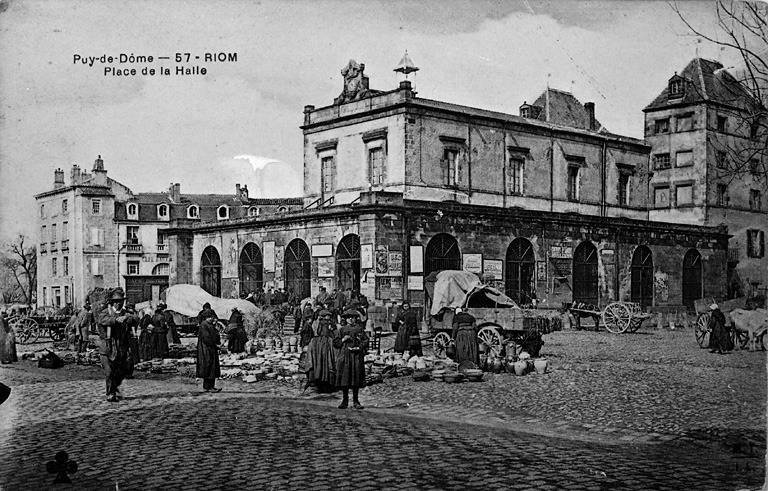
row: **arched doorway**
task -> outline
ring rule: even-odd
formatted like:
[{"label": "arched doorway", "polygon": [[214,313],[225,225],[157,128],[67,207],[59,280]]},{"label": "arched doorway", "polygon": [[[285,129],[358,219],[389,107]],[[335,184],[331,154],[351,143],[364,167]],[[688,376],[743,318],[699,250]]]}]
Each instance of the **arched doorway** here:
[{"label": "arched doorway", "polygon": [[573,258],[573,301],[598,305],[599,300],[598,279],[598,270],[597,249],[590,241],[584,241],[575,250]]},{"label": "arched doorway", "polygon": [[694,310],[694,301],[703,297],[702,284],[702,258],[700,253],[695,249],[690,249],[685,255],[683,261],[683,275],[682,290],[683,304],[690,310]]},{"label": "arched doorway", "polygon": [[240,294],[246,294],[256,291],[263,287],[263,258],[260,249],[256,244],[250,242],[245,245],[240,255],[239,268]]},{"label": "arched doorway", "polygon": [[442,233],[433,237],[428,244],[425,253],[425,268],[424,272],[426,276],[432,272],[444,270],[461,270],[462,266],[460,249],[455,238],[448,234]]},{"label": "arched doorway", "polygon": [[531,242],[523,238],[516,238],[509,246],[506,253],[505,292],[508,296],[523,306],[531,303],[531,293],[534,289],[535,257]]},{"label": "arched doorway", "polygon": [[219,254],[216,248],[212,246],[209,246],[204,249],[201,260],[202,278],[202,288],[210,294],[214,296],[220,296],[221,290],[221,262]]},{"label": "arched doorway", "polygon": [[296,239],[290,242],[285,252],[285,286],[292,288],[301,299],[308,298],[311,294],[311,275],[310,250],[304,241],[300,239]]},{"label": "arched doorway", "polygon": [[353,291],[360,291],[360,240],[357,235],[351,234],[343,237],[337,248],[336,257],[336,283],[338,288],[345,290],[350,287]]},{"label": "arched doorway", "polygon": [[631,301],[638,303],[643,307],[647,307],[653,305],[653,263],[652,254],[649,248],[645,246],[640,246],[635,249],[633,254],[631,270]]}]

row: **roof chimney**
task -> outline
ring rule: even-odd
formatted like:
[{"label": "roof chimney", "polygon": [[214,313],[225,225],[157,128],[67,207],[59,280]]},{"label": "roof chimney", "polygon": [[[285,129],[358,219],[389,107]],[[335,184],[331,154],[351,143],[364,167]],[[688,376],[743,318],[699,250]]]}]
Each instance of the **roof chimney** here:
[{"label": "roof chimney", "polygon": [[81,170],[79,166],[77,165],[73,165],[71,171],[71,184],[74,185],[78,185],[80,184],[81,176]]},{"label": "roof chimney", "polygon": [[64,187],[65,185],[64,178],[64,174],[63,169],[59,168],[54,171],[54,189],[59,189]]},{"label": "roof chimney", "polygon": [[244,184],[241,189],[241,198],[243,202],[247,202],[249,199],[249,195],[247,185]]},{"label": "roof chimney", "polygon": [[583,104],[588,116],[588,129],[592,131],[596,131],[595,107],[594,102],[587,102]]},{"label": "roof chimney", "polygon": [[169,199],[174,203],[178,203],[181,201],[180,196],[180,183],[170,183],[169,190]]},{"label": "roof chimney", "polygon": [[104,167],[103,162],[100,155],[97,156],[99,157],[95,160],[94,165],[92,170],[95,172],[98,171],[104,171]]},{"label": "roof chimney", "polygon": [[236,190],[235,197],[238,199],[242,198],[241,197],[241,185],[238,183],[236,183]]}]

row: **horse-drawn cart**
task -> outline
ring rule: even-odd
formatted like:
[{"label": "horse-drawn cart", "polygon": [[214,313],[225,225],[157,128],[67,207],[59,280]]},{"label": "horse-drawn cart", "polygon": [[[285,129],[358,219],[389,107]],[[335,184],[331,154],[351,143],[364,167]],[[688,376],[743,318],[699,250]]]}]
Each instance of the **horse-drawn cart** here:
[{"label": "horse-drawn cart", "polygon": [[482,284],[474,274],[458,271],[442,271],[428,275],[425,279],[429,309],[428,321],[433,338],[432,343],[435,355],[441,358],[445,357],[447,348],[452,341],[451,336],[455,308],[461,307],[476,319],[478,330],[478,341],[486,346],[486,352],[497,357],[502,355],[502,351],[527,352],[532,356],[538,356],[543,343],[542,335],[562,329],[561,312],[552,310],[522,309],[511,299],[494,288]]},{"label": "horse-drawn cart", "polygon": [[32,314],[13,315],[8,320],[10,326],[14,329],[18,343],[34,343],[41,337],[46,336],[50,337],[53,341],[61,341],[66,339],[66,327],[71,317],[70,315],[37,315],[33,312]]},{"label": "horse-drawn cart", "polygon": [[602,310],[591,304],[576,302],[566,307],[577,319],[585,316],[592,317],[596,323],[596,329],[601,319],[608,332],[609,331],[613,333],[636,332],[641,326],[644,321],[650,318],[652,314],[642,312],[641,304],[633,302],[620,302],[611,302]]},{"label": "horse-drawn cart", "polygon": [[[713,298],[710,297],[702,299],[696,300],[694,306],[697,316],[694,332],[697,343],[702,348],[708,348],[711,330],[709,323],[711,316],[710,306],[715,303]],[[749,334],[736,330],[733,325],[730,314],[733,310],[746,308],[746,297],[739,297],[737,298],[723,301],[718,303],[718,307],[725,316],[726,322],[726,327],[730,327],[730,333],[734,345],[740,348],[744,348],[749,342]],[[764,342],[764,335],[759,336],[761,349],[765,349]]]}]

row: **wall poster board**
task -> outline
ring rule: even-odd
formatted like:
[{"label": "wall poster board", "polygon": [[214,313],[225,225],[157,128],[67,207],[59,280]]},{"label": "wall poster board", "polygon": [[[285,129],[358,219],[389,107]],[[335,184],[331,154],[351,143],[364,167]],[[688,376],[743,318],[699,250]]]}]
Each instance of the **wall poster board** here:
[{"label": "wall poster board", "polygon": [[311,247],[311,257],[326,257],[333,256],[332,249],[332,244],[313,244]]},{"label": "wall poster board", "polygon": [[389,269],[389,254],[387,246],[377,246],[376,250],[375,259],[375,267],[377,275],[388,275]]},{"label": "wall poster board", "polygon": [[262,243],[263,253],[263,266],[265,271],[270,272],[275,272],[275,241],[270,241]]},{"label": "wall poster board", "polygon": [[463,271],[464,271],[476,274],[481,274],[483,271],[483,263],[482,254],[476,254],[463,254],[463,261],[462,259]]},{"label": "wall poster board", "polygon": [[488,259],[483,261],[483,275],[486,281],[491,280],[503,280],[503,260],[490,260]]},{"label": "wall poster board", "polygon": [[373,244],[362,244],[360,253],[361,255],[361,269],[371,269],[374,267],[373,258]]},{"label": "wall poster board", "polygon": [[395,277],[395,276],[400,277],[402,276],[403,257],[403,253],[400,251],[390,251],[388,255],[388,263],[389,275]]},{"label": "wall poster board", "polygon": [[318,278],[327,278],[335,276],[335,257],[332,256],[328,257],[317,257],[318,265]]},{"label": "wall poster board", "polygon": [[423,273],[423,246],[419,245],[409,246],[409,257],[410,273]]},{"label": "wall poster board", "polygon": [[424,286],[424,276],[415,276],[409,275],[407,278],[407,286],[408,290],[423,290]]}]

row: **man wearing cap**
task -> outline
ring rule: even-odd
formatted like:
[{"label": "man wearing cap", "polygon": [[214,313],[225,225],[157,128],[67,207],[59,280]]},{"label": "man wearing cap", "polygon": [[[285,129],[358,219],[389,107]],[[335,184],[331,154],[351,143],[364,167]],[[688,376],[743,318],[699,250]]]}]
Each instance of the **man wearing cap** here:
[{"label": "man wearing cap", "polygon": [[109,299],[106,308],[98,315],[99,349],[102,367],[106,378],[106,397],[108,402],[117,402],[119,389],[128,369],[129,331],[128,323],[130,316],[123,308],[125,300],[122,288],[116,288]]},{"label": "man wearing cap", "polygon": [[365,387],[365,368],[364,357],[368,349],[369,339],[360,320],[360,314],[357,310],[349,309],[342,313],[343,324],[334,337],[334,347],[339,349],[337,363],[336,386],[343,390],[343,399],[338,408],[347,409],[349,402],[349,389],[352,388],[353,400],[353,408],[358,409],[363,409],[358,397],[359,389]]},{"label": "man wearing cap", "polygon": [[724,354],[724,351],[731,351],[734,347],[729,332],[725,325],[725,316],[720,310],[718,304],[712,304],[710,307],[711,315],[708,326],[711,330],[709,343],[710,353]]},{"label": "man wearing cap", "polygon": [[205,392],[213,393],[220,392],[221,389],[215,387],[215,380],[221,376],[219,357],[219,350],[221,342],[219,333],[215,326],[216,316],[215,312],[211,309],[205,309],[198,315],[203,319],[200,325],[198,337],[197,351],[196,376],[203,379],[203,388]]}]

